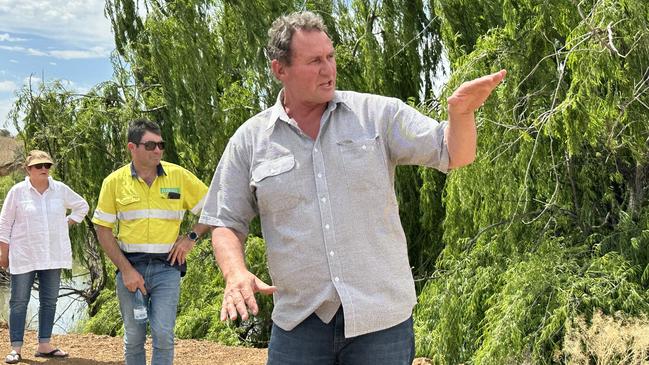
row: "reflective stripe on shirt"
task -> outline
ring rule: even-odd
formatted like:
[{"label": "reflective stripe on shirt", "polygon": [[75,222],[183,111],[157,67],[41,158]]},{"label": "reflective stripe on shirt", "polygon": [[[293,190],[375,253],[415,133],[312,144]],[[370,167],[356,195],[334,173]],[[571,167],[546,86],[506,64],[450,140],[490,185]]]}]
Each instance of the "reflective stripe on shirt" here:
[{"label": "reflective stripe on shirt", "polygon": [[105,213],[101,211],[98,209],[96,209],[93,216],[93,219],[98,219],[109,223],[113,223],[116,221],[117,217],[115,214],[111,214]]},{"label": "reflective stripe on shirt", "polygon": [[182,220],[186,211],[182,210],[176,211],[172,210],[150,209],[146,209],[144,210],[135,210],[120,212],[117,215],[117,219],[121,220],[130,220],[150,218],[157,219],[178,220]]},{"label": "reflective stripe on shirt", "polygon": [[168,243],[127,243],[117,240],[118,244],[121,250],[125,252],[152,253],[168,253],[173,245]]}]

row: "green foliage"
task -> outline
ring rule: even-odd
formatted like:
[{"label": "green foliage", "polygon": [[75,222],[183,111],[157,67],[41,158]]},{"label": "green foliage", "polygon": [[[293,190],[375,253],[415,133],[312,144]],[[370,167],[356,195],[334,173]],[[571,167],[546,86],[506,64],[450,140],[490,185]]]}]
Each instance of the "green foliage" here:
[{"label": "green foliage", "polygon": [[[416,315],[419,354],[433,357],[435,363],[550,363],[560,350],[567,321],[580,315],[591,316],[596,307],[608,314],[618,311],[633,315],[645,312],[649,304],[647,287],[648,243],[647,174],[649,170],[649,150],[645,120],[649,103],[647,64],[649,7],[642,1],[547,2],[521,1],[440,2],[444,42],[448,46],[454,73],[447,92],[462,81],[507,67],[507,80],[479,112],[479,157],[472,166],[449,174],[445,188],[444,249],[437,263],[437,272],[422,291]],[[466,21],[480,11],[493,17],[471,24]],[[483,11],[488,6],[498,7],[498,11]]]},{"label": "green foliage", "polygon": [[116,293],[113,280],[113,284],[103,289],[92,305],[102,310],[96,310],[96,314],[88,319],[83,326],[83,331],[98,334],[103,334],[113,336],[123,336],[124,331],[119,308],[119,304]]},{"label": "green foliage", "polygon": [[24,180],[24,173],[16,171],[9,175],[0,177],[0,201],[4,201],[4,199],[11,188],[17,183]]},{"label": "green foliage", "polygon": [[[180,338],[205,338],[229,345],[245,344],[250,346],[265,347],[270,334],[272,305],[272,297],[258,294],[256,298],[259,308],[257,316],[251,316],[246,322],[239,319],[233,323],[220,321],[221,306],[225,284],[222,274],[218,269],[212,255],[211,246],[200,244],[190,254],[188,262],[188,272],[182,282],[181,293],[176,329],[176,335]],[[262,238],[250,236],[245,247],[245,255],[249,270],[265,282],[271,282],[266,266],[265,249],[265,244]]]}]

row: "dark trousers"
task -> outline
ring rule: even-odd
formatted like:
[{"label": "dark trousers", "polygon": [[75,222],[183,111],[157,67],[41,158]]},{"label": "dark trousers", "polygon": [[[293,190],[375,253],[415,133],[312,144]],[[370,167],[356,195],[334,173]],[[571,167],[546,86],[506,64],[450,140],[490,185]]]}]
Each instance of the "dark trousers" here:
[{"label": "dark trousers", "polygon": [[409,365],[413,362],[415,353],[413,323],[412,317],[393,327],[384,330],[350,338],[344,338],[344,318],[342,309],[339,309],[333,319],[327,324],[323,323],[314,313],[291,331],[285,331],[273,324],[268,352],[268,365],[359,365],[363,364],[374,365]]}]

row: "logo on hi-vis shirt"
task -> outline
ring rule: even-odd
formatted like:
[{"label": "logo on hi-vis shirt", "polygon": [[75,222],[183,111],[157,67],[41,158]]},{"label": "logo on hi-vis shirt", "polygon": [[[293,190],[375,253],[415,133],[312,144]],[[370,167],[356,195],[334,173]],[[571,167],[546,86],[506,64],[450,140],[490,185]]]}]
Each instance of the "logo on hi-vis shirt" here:
[{"label": "logo on hi-vis shirt", "polygon": [[180,188],[162,188],[160,189],[161,195],[168,197],[166,198],[168,199],[180,199]]},{"label": "logo on hi-vis shirt", "polygon": [[171,192],[176,193],[180,193],[180,188],[160,188],[160,193],[163,194],[167,194]]}]

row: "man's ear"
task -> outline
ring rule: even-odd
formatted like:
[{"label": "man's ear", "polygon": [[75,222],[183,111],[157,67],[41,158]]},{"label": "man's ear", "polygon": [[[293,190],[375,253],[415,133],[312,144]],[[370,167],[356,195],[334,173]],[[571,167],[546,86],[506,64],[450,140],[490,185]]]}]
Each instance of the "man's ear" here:
[{"label": "man's ear", "polygon": [[277,59],[273,59],[271,62],[271,69],[274,75],[278,80],[282,81],[285,74],[285,65]]},{"label": "man's ear", "polygon": [[127,145],[127,149],[132,152],[136,147],[137,149],[137,145],[131,142],[128,142]]}]

